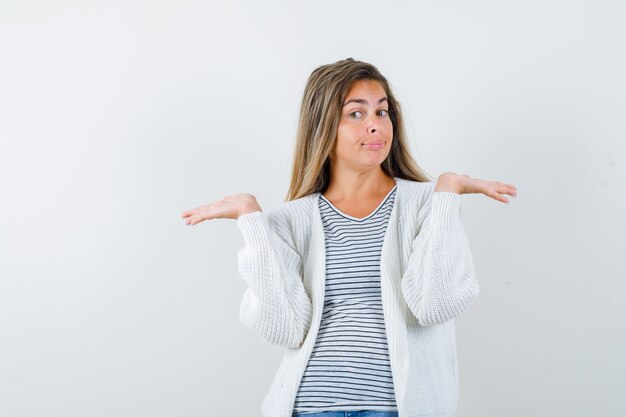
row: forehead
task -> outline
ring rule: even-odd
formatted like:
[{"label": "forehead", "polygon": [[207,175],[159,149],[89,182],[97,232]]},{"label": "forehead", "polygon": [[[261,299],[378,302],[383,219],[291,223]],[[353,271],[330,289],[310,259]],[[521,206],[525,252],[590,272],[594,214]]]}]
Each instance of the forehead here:
[{"label": "forehead", "polygon": [[364,79],[358,79],[353,82],[347,91],[346,98],[356,98],[360,95],[376,95],[381,97],[385,95],[385,91],[380,82],[376,80]]}]

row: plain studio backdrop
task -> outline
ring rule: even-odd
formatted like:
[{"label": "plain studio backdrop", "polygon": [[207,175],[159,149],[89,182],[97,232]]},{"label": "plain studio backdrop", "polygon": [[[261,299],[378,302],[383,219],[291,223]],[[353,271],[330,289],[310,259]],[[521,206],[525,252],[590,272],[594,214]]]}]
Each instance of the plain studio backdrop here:
[{"label": "plain studio backdrop", "polygon": [[307,78],[317,66],[349,57],[373,63],[389,80],[405,112],[412,153],[417,161],[434,178],[446,171],[516,184],[519,194],[508,206],[481,194],[462,195],[462,216],[471,247],[482,294],[457,321],[460,386],[458,417],[626,415],[622,391],[626,388],[625,275],[626,85],[626,5],[621,1],[310,1],[101,1],[1,1],[0,11],[0,417],[260,416],[260,408],[284,349],[265,343],[238,321],[239,306],[246,287],[237,270],[237,252],[244,244],[235,220],[217,219],[186,227],[181,212],[239,192],[253,193],[265,211],[282,204],[288,188],[300,100]]}]

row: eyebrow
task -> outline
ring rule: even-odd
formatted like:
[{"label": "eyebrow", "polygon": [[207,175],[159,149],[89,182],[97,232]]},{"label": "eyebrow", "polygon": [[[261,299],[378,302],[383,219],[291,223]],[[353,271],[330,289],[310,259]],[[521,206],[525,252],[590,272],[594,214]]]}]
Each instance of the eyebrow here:
[{"label": "eyebrow", "polygon": [[[356,99],[351,99],[345,102],[342,107],[343,107],[352,102],[360,103],[363,104],[367,104],[367,101],[364,99],[358,99],[354,98]],[[378,100],[377,104],[382,103],[382,102],[387,100],[387,97],[382,97],[382,98]]]}]

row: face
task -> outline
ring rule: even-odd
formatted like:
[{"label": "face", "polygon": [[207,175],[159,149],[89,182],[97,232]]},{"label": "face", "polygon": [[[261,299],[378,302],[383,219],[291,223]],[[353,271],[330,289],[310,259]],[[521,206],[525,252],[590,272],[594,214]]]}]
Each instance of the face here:
[{"label": "face", "polygon": [[389,108],[385,91],[379,82],[374,80],[359,79],[352,84],[343,103],[335,146],[332,153],[331,162],[335,168],[346,168],[361,171],[377,167],[384,161],[390,152],[393,135],[393,126],[388,114]]}]

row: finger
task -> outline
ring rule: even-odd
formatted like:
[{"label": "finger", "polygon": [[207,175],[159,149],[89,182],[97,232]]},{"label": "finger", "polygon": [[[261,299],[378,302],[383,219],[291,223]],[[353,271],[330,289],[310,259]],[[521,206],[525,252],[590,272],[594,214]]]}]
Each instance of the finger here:
[{"label": "finger", "polygon": [[514,197],[517,197],[517,190],[516,188],[512,186],[508,186],[508,190],[510,190],[510,193],[508,193]]},{"label": "finger", "polygon": [[517,191],[515,187],[511,185],[501,182],[496,181],[492,183],[497,186],[496,189],[499,193],[503,193],[511,195],[514,197],[518,196],[517,195]]},{"label": "finger", "polygon": [[508,194],[513,196],[514,197],[518,196],[516,190],[507,186],[502,186],[497,189],[497,191],[501,194]]},{"label": "finger", "polygon": [[498,193],[496,192],[490,191],[487,195],[493,198],[498,201],[500,201],[508,204],[509,202],[509,200]]},{"label": "finger", "polygon": [[188,217],[195,214],[199,212],[199,210],[203,208],[203,206],[199,206],[197,207],[183,212],[183,218]]},{"label": "finger", "polygon": [[516,187],[514,185],[506,183],[501,182],[497,182],[497,184],[504,187],[508,187],[516,191],[517,191]]}]

